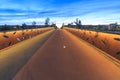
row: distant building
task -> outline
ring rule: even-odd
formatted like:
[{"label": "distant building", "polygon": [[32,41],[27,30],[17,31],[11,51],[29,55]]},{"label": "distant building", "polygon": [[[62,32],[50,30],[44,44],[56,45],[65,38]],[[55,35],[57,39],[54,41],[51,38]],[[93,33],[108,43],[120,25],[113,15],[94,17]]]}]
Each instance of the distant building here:
[{"label": "distant building", "polygon": [[110,25],[98,25],[98,29],[102,31],[104,31],[108,30],[108,26]]},{"label": "distant building", "polygon": [[116,23],[111,23],[110,25],[109,23],[108,30],[116,30],[118,26],[118,24]]}]

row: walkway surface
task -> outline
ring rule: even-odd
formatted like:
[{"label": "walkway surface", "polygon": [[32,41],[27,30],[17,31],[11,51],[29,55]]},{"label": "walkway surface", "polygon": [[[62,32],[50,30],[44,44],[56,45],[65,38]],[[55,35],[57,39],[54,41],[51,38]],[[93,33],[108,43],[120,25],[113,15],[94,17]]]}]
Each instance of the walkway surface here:
[{"label": "walkway surface", "polygon": [[35,53],[48,39],[54,32],[54,30],[50,30],[50,31],[42,33],[43,34],[38,35],[27,40],[22,41],[14,45],[1,50],[0,51],[0,80],[12,80],[12,79],[16,74],[28,61]]},{"label": "walkway surface", "polygon": [[104,57],[105,56],[100,55],[101,52],[98,51],[91,46],[89,45],[85,42],[79,39],[70,33],[64,30],[56,30],[52,35],[45,43],[35,54],[28,62],[16,75],[13,79],[14,80],[120,80],[120,68],[115,65],[115,64]]}]

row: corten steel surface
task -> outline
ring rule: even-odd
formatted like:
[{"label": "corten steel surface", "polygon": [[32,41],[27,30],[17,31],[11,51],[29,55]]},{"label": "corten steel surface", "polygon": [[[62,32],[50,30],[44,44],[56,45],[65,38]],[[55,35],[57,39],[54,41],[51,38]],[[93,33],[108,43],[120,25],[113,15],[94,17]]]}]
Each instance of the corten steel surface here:
[{"label": "corten steel surface", "polygon": [[46,42],[36,53],[28,62],[16,75],[13,79],[14,80],[120,80],[120,68],[118,67],[112,62],[107,59],[103,56],[99,54],[100,52],[95,49],[76,37],[70,33],[64,30],[57,30]]},{"label": "corten steel surface", "polygon": [[29,39],[44,32],[54,29],[49,27],[48,28],[44,28],[32,29],[24,30],[14,31],[0,32],[0,50],[13,45],[20,42],[25,40],[28,39]]},{"label": "corten steel surface", "polygon": [[[120,60],[120,35],[107,33],[99,32],[92,31],[86,30],[77,29],[69,28],[63,28],[69,31],[78,37],[79,37],[95,46],[102,50],[106,52],[110,55],[118,59],[119,60]],[[118,39],[119,39],[119,40],[115,40]]]}]

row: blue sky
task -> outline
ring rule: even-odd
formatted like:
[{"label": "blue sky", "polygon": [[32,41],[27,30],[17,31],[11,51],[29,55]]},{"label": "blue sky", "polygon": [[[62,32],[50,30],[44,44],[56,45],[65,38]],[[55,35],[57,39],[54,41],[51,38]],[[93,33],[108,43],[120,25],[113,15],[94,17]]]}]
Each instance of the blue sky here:
[{"label": "blue sky", "polygon": [[120,23],[120,0],[1,0],[0,3],[0,24],[20,24],[24,23],[31,24],[32,21],[36,21],[38,25],[39,24],[44,24],[45,18],[49,17],[51,21],[51,22],[55,22],[59,25],[63,23],[67,24],[71,22],[74,22],[76,18],[79,18],[82,22],[82,24],[106,24],[113,23],[115,22]]}]

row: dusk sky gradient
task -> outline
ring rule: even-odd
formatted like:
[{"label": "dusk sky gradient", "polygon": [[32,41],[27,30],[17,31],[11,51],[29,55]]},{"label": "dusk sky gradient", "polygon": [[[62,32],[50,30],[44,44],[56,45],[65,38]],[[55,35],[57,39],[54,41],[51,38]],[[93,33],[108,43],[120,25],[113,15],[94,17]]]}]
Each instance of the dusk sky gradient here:
[{"label": "dusk sky gradient", "polygon": [[120,0],[1,0],[0,3],[0,24],[20,24],[24,23],[31,24],[32,21],[36,21],[38,25],[39,24],[44,24],[45,19],[48,17],[50,18],[51,22],[56,22],[58,26],[59,25],[63,23],[67,24],[68,23],[75,21],[76,18],[79,18],[82,22],[82,24],[106,24],[113,23],[115,22],[120,23]]}]

